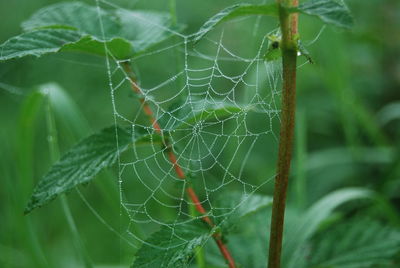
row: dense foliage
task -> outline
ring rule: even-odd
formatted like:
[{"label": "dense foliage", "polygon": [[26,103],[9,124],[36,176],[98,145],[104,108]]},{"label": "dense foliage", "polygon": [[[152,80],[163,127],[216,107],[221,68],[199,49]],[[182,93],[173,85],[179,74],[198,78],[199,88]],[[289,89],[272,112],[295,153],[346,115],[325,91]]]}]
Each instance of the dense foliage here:
[{"label": "dense foliage", "polygon": [[[171,50],[174,64],[183,65],[191,55],[187,47],[203,46],[219,30],[227,27],[237,34],[250,28],[262,33],[268,43],[258,58],[267,63],[281,61],[281,33],[277,28],[279,12],[301,13],[300,35],[296,37],[295,49],[307,65],[299,69],[299,90],[295,150],[285,227],[282,267],[398,267],[400,244],[399,187],[398,134],[399,104],[392,100],[400,82],[396,72],[398,65],[393,56],[399,40],[392,37],[396,29],[390,26],[380,32],[381,23],[367,19],[376,13],[392,25],[400,19],[391,13],[400,4],[388,0],[375,11],[377,3],[352,3],[354,16],[341,0],[308,0],[293,8],[278,6],[275,2],[226,5],[211,3],[214,12],[205,10],[196,18],[186,3],[177,3],[178,17],[172,0],[169,9],[161,2],[120,5],[78,2],[61,2],[45,7],[45,1],[18,6],[18,10],[27,10],[22,24],[23,33],[1,34],[5,41],[0,46],[1,94],[4,149],[1,163],[4,176],[2,211],[6,220],[2,232],[0,264],[5,267],[95,267],[105,264],[141,267],[225,267],[230,257],[220,257],[228,247],[238,267],[266,267],[272,199],[272,183],[266,182],[266,174],[274,175],[277,149],[265,154],[267,146],[277,147],[276,143],[265,142],[253,159],[239,170],[263,187],[256,189],[247,181],[239,191],[227,183],[218,198],[209,198],[207,189],[199,189],[199,174],[181,172],[179,151],[174,144],[179,132],[189,131],[189,136],[198,137],[204,123],[223,125],[218,135],[226,135],[224,118],[238,120],[260,112],[257,106],[227,98],[212,102],[194,96],[189,105],[179,94],[165,110],[152,107],[153,96],[146,95],[140,88],[140,82],[153,81],[162,88],[163,66],[171,69],[171,58],[150,59],[155,51]],[[142,196],[147,182],[133,184],[122,192],[122,169],[129,165],[122,162],[129,154],[135,154],[142,149],[161,152],[160,158],[170,161],[177,177],[183,180],[190,200],[187,207],[176,205],[155,212],[169,220],[168,225],[153,219],[159,228],[140,229],[124,211],[126,190]],[[118,89],[111,86],[111,95],[105,90],[113,75],[110,61],[117,63],[116,71],[121,69],[133,92],[122,97],[142,109],[150,120],[147,128],[133,123],[116,112],[113,92]],[[243,39],[231,34],[228,39],[249,52],[255,49]],[[179,207],[179,216],[189,220],[178,223],[168,209]],[[222,154],[228,162],[224,180],[234,159]],[[235,144],[227,144],[222,147],[236,152]],[[205,202],[197,202],[197,193],[206,196]],[[258,123],[256,117],[249,117],[249,125]],[[181,79],[175,77],[166,81],[179,84]],[[209,179],[222,175],[210,170]],[[240,123],[232,135],[240,136]],[[176,37],[182,37],[184,41],[176,45]],[[145,122],[145,117],[136,116],[138,122]],[[247,195],[247,183],[254,191]],[[234,60],[228,68],[235,71]],[[157,158],[153,165],[163,166]],[[306,42],[317,34],[315,42]],[[49,202],[59,197],[61,203]],[[130,239],[129,234],[141,239]],[[183,51],[184,59],[177,57]],[[377,51],[384,44],[385,50]]]}]

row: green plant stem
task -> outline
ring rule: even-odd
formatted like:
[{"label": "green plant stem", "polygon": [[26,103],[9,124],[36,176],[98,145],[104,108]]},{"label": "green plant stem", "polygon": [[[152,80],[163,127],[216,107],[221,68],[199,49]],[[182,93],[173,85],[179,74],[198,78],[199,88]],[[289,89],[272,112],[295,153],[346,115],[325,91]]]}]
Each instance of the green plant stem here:
[{"label": "green plant stem", "polygon": [[[60,196],[61,205],[67,221],[70,230],[72,234],[78,256],[83,260],[85,268],[93,268],[92,263],[84,247],[82,242],[78,231],[65,195]],[[46,120],[48,136],[48,142],[51,162],[53,163],[57,161],[60,155],[58,142],[57,135],[57,131],[50,102],[49,99],[46,108]],[[51,92],[46,93],[51,95]]]},{"label": "green plant stem", "polygon": [[279,7],[279,14],[282,37],[281,47],[282,53],[283,77],[282,102],[281,113],[281,124],[279,146],[277,168],[277,174],[275,180],[274,195],[272,211],[270,235],[269,251],[268,268],[279,268],[281,261],[281,255],[283,235],[284,218],[286,201],[286,197],[292,152],[295,121],[296,87],[297,47],[297,40],[298,14],[288,14],[283,6],[290,7],[294,7],[298,5],[298,0],[277,0]]}]

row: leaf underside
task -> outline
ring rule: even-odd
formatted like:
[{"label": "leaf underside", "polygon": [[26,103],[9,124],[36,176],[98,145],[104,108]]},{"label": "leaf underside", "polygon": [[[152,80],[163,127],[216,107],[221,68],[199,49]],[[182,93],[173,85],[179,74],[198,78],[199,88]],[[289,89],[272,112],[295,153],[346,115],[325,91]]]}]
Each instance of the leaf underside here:
[{"label": "leaf underside", "polygon": [[23,57],[28,55],[39,56],[49,53],[53,53],[61,51],[75,51],[103,55],[108,54],[118,59],[126,59],[142,53],[171,36],[174,31],[171,26],[169,15],[160,12],[117,10],[105,10],[79,2],[67,2],[48,6],[38,11],[22,24],[25,33],[11,38],[0,46],[0,61]]},{"label": "leaf underside", "polygon": [[94,39],[92,36],[86,35],[73,30],[65,29],[53,29],[48,28],[44,29],[40,29],[25,33],[10,39],[0,46],[0,60],[7,60],[15,58],[19,58],[30,55],[38,57],[45,54],[63,51],[74,51],[85,52],[100,55],[104,55],[104,42],[106,44],[110,52],[117,58],[123,58],[131,53],[131,47],[129,43],[120,38],[115,38],[105,42]]},{"label": "leaf underside", "polygon": [[[348,8],[341,2],[333,0],[311,0],[301,4],[295,8],[283,8],[290,12],[299,12],[307,15],[316,16],[324,22],[330,24],[340,27],[349,28],[353,26],[353,19]],[[237,4],[224,9],[209,19],[194,36],[194,42],[196,43],[200,40],[218,25],[223,22],[244,16],[255,15],[266,15],[276,17],[279,15],[279,6],[275,3],[270,4],[259,5],[245,4]]]},{"label": "leaf underside", "polygon": [[194,36],[194,42],[200,41],[203,37],[221,23],[235,18],[243,16],[256,15],[263,15],[278,16],[278,6],[275,4],[258,5],[242,4],[238,4],[231,6],[224,9],[217,14],[210,18],[200,29]]},{"label": "leaf underside", "polygon": [[179,102],[172,105],[166,112],[162,113],[158,116],[157,120],[165,130],[182,129],[191,129],[197,122],[220,122],[225,119],[230,117],[237,116],[252,109],[238,104],[224,101],[211,101],[191,98],[190,102]]},{"label": "leaf underside", "polygon": [[316,16],[324,22],[338,27],[347,28],[351,28],[354,23],[353,18],[349,10],[343,2],[332,0],[310,0],[301,4],[300,4],[298,8],[293,8],[287,9],[291,12],[299,12],[307,15]]}]

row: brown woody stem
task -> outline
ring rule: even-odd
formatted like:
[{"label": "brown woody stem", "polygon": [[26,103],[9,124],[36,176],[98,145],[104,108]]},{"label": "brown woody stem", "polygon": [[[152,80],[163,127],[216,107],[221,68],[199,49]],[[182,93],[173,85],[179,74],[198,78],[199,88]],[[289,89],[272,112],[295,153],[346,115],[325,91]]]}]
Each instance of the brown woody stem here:
[{"label": "brown woody stem", "polygon": [[[193,188],[189,186],[186,189],[187,194],[193,203],[197,211],[202,215],[203,215],[202,220],[206,223],[212,228],[216,225],[212,222],[211,218],[206,215],[207,213],[200,201],[196,193]],[[219,233],[215,233],[213,237],[222,255],[228,264],[230,268],[236,268],[234,260],[227,247],[224,243],[222,239],[222,235]],[[143,97],[140,101],[142,105],[144,113],[147,115],[152,125],[156,132],[162,135],[161,128],[154,116],[154,114],[150,106]],[[136,79],[129,62],[123,62],[122,65],[125,72],[129,78],[131,83],[132,90],[137,94],[142,95],[142,91],[138,85]],[[168,157],[170,161],[174,168],[177,177],[183,180],[187,177],[178,162],[175,154],[172,149],[167,151]],[[167,146],[170,144],[166,144]]]},{"label": "brown woody stem", "polygon": [[283,77],[282,102],[281,113],[281,124],[279,146],[277,168],[277,174],[275,180],[274,194],[271,221],[269,251],[268,268],[280,268],[281,262],[281,257],[286,197],[292,152],[295,120],[296,92],[297,41],[298,29],[298,14],[289,14],[284,7],[294,7],[298,5],[298,0],[277,0],[279,7],[279,12],[280,24],[282,35],[281,47],[282,55]]}]

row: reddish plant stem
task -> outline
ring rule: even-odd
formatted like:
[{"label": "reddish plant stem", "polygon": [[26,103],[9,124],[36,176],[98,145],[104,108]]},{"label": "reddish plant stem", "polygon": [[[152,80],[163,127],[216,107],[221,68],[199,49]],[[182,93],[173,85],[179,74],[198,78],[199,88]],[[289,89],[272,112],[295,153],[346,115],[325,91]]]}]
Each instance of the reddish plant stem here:
[{"label": "reddish plant stem", "polygon": [[296,91],[297,46],[298,22],[298,14],[289,14],[282,5],[289,7],[294,7],[298,5],[298,0],[277,0],[279,7],[280,24],[282,35],[281,48],[282,54],[283,78],[281,124],[278,156],[277,173],[275,180],[274,194],[271,221],[269,251],[268,268],[280,268],[281,264],[281,256],[286,198],[290,168],[293,142],[295,119]]},{"label": "reddish plant stem", "polygon": [[[196,193],[193,188],[189,186],[186,189],[187,194],[193,203],[196,209],[202,215],[202,220],[206,223],[212,228],[216,227],[211,218],[207,216],[207,212],[202,205]],[[222,255],[227,262],[230,268],[236,268],[234,260],[227,247],[224,243],[222,239],[222,235],[219,233],[214,233],[213,237]],[[147,115],[153,127],[158,134],[162,135],[161,128],[154,116],[154,114],[150,106],[144,98],[140,98],[140,102],[142,105],[144,113]],[[123,62],[122,65],[124,70],[128,76],[130,80],[132,89],[136,94],[142,95],[142,91],[138,85],[134,74],[129,63],[130,62]],[[183,180],[186,179],[186,175],[181,167],[178,162],[175,154],[172,149],[167,151],[168,157],[170,161],[174,168],[177,177]],[[169,146],[169,143],[164,145]],[[169,141],[165,141],[166,143]]]}]

